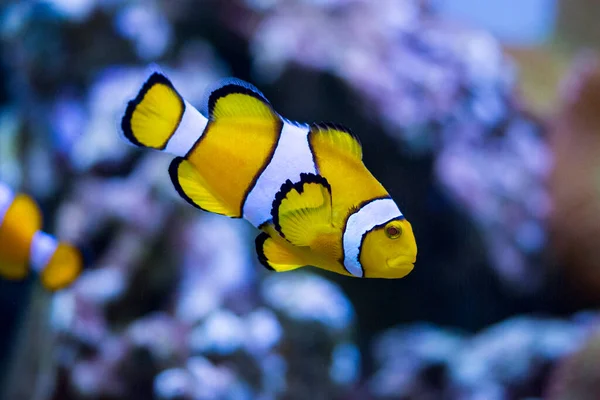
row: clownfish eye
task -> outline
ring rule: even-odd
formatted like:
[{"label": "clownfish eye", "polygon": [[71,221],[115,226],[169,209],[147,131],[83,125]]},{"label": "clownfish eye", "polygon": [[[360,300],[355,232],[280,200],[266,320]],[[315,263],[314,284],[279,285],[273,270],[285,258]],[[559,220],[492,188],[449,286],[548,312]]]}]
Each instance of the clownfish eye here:
[{"label": "clownfish eye", "polygon": [[396,239],[402,235],[402,229],[400,225],[398,224],[389,224],[385,229],[386,235],[391,239]]}]

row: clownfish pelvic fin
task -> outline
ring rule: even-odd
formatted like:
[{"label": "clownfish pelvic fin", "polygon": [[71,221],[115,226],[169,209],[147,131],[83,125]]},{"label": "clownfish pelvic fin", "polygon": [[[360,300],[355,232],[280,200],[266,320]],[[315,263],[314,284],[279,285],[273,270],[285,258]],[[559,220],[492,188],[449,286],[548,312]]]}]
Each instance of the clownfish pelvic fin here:
[{"label": "clownfish pelvic fin", "polygon": [[256,238],[255,243],[258,260],[266,268],[272,271],[281,272],[290,271],[302,267],[306,265],[299,256],[290,250],[283,244],[277,243],[267,232],[261,232]]}]

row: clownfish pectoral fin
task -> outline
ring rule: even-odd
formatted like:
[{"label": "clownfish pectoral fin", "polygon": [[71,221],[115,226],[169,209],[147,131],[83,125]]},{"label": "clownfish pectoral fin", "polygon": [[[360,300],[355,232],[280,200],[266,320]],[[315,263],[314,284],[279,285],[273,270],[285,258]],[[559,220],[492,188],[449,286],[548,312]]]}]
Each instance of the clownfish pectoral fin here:
[{"label": "clownfish pectoral fin", "polygon": [[184,113],[186,105],[184,100],[176,90],[169,79],[160,73],[154,72],[146,81],[135,98],[129,102],[121,122],[122,133],[130,142],[136,145],[160,150],[165,149],[167,143],[178,127]]},{"label": "clownfish pectoral fin", "polygon": [[205,180],[194,165],[189,161],[182,157],[176,157],[171,163],[169,167],[169,174],[173,184],[178,193],[190,204],[202,210],[235,218],[241,217],[241,211],[227,205],[225,201],[217,197],[209,188]]},{"label": "clownfish pectoral fin", "polygon": [[281,272],[293,270],[304,266],[300,259],[283,246],[276,243],[269,234],[262,232],[257,236],[255,241],[257,256],[262,265],[268,269],[274,271]]},{"label": "clownfish pectoral fin", "polygon": [[206,90],[205,97],[201,111],[204,114],[208,117],[210,121],[219,121],[232,120],[238,123],[251,124],[255,124],[262,120],[266,123],[276,121],[280,121],[280,117],[272,108],[269,102],[261,92],[254,86],[246,82],[236,78],[226,78],[217,82]]},{"label": "clownfish pectoral fin", "polygon": [[351,130],[338,124],[326,123],[319,123],[310,125],[310,133],[309,138],[312,148],[320,148],[325,147],[349,156],[359,161],[362,161],[362,147],[358,138]]},{"label": "clownfish pectoral fin", "polygon": [[332,210],[331,187],[325,178],[319,175],[302,173],[298,182],[293,183],[289,180],[283,184],[280,190],[276,195],[271,210],[274,226],[280,235],[296,246],[310,246],[320,233],[329,232],[332,227]]},{"label": "clownfish pectoral fin", "polygon": [[41,272],[40,277],[42,285],[50,291],[56,291],[69,286],[78,278],[82,271],[84,266],[83,256],[78,248],[66,243],[60,242],[44,269]]}]

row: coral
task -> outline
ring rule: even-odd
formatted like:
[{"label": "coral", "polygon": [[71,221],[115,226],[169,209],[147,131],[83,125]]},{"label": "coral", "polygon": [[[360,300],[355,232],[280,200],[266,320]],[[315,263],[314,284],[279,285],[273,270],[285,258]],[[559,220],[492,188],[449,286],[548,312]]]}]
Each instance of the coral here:
[{"label": "coral", "polygon": [[374,354],[378,369],[369,382],[372,393],[378,398],[409,398],[426,399],[447,398],[474,399],[478,398],[493,399],[536,397],[544,394],[553,370],[568,356],[580,350],[582,344],[592,328],[589,315],[575,315],[571,321],[536,317],[517,317],[508,319],[472,336],[450,329],[446,329],[428,324],[415,324],[392,329],[384,333],[375,344]]}]

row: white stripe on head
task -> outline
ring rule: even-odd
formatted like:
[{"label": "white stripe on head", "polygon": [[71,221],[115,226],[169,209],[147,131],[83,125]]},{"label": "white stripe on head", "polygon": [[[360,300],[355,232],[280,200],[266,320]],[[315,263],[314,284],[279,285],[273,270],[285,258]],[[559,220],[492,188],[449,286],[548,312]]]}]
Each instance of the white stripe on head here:
[{"label": "white stripe on head", "polygon": [[57,248],[58,242],[53,236],[41,231],[37,231],[34,235],[30,250],[30,262],[32,270],[38,273],[41,273],[47,265]]},{"label": "white stripe on head", "polygon": [[273,200],[284,182],[289,179],[293,182],[300,181],[300,173],[317,173],[308,140],[309,129],[308,125],[298,125],[290,123],[284,120],[282,131],[272,159],[258,178],[255,185],[251,190],[246,199],[243,206],[243,216],[256,227],[271,219],[271,211]]},{"label": "white stripe on head", "polygon": [[0,224],[1,224],[8,209],[12,203],[14,199],[14,194],[10,188],[6,185],[0,182]]},{"label": "white stripe on head", "polygon": [[380,198],[365,204],[348,218],[343,235],[344,266],[353,276],[362,277],[364,273],[360,260],[360,249],[363,237],[368,232],[377,226],[387,223],[388,221],[402,217],[402,214],[394,201],[390,198]]},{"label": "white stripe on head", "polygon": [[177,128],[169,140],[164,150],[164,151],[174,155],[184,157],[204,133],[208,120],[195,108],[189,103],[189,102],[185,101],[185,109],[180,122]]}]

